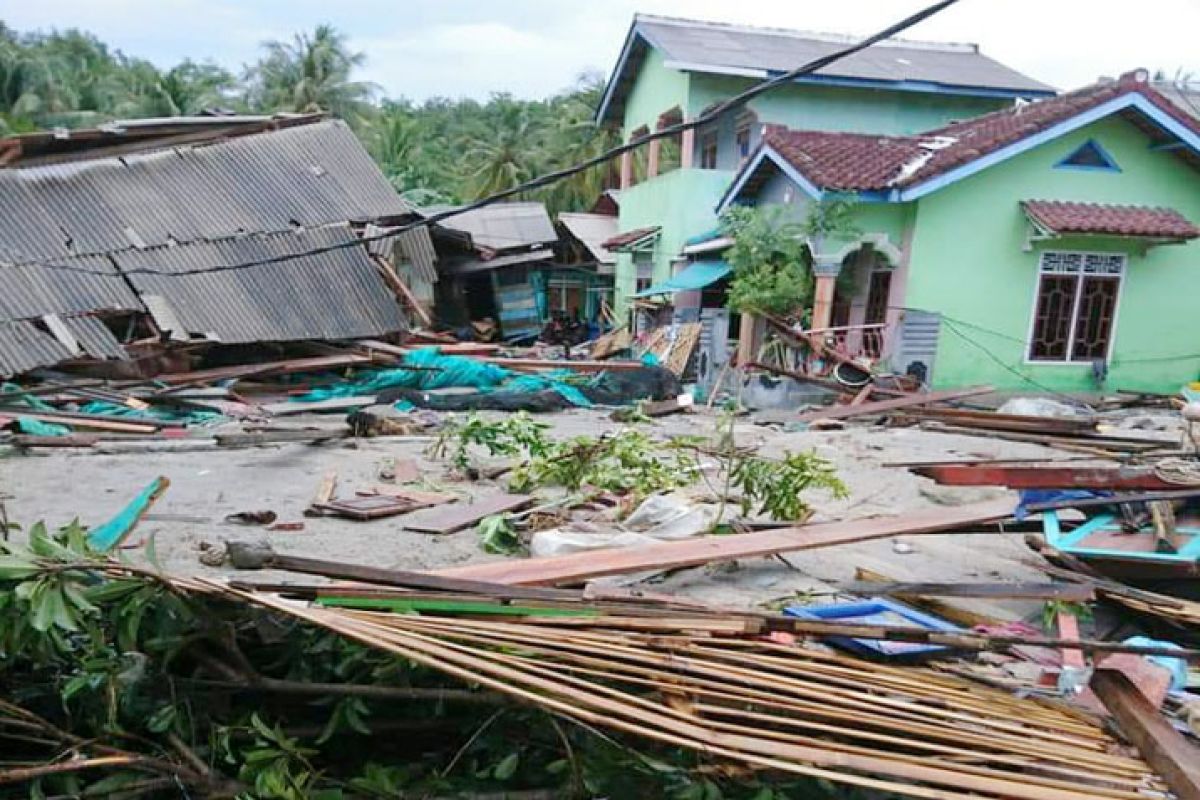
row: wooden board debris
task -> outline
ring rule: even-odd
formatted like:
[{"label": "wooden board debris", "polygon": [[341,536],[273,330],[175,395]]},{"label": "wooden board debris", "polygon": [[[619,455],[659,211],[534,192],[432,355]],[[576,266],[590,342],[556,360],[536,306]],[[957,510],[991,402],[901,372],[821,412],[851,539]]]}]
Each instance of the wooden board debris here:
[{"label": "wooden board debris", "polygon": [[1181,484],[1166,481],[1156,475],[1153,467],[1145,466],[1096,467],[1074,466],[1021,466],[979,464],[975,465],[942,465],[911,468],[913,473],[935,480],[938,484],[961,486],[1003,486],[1015,489],[1068,489],[1169,491],[1182,489]]},{"label": "wooden board debris", "polygon": [[1165,780],[1179,800],[1200,800],[1200,748],[1190,743],[1164,719],[1161,714],[1123,673],[1101,667],[1096,670],[1090,682],[1090,688],[1117,720],[1122,732],[1135,746],[1147,763]]},{"label": "wooden board debris", "polygon": [[497,494],[477,499],[472,503],[459,505],[448,511],[441,511],[424,519],[405,520],[406,529],[439,534],[450,533],[474,525],[486,517],[496,514],[519,509],[532,503],[533,497],[529,495],[513,494]]},{"label": "wooden board debris", "polygon": [[433,504],[401,497],[377,494],[330,501],[325,503],[313,504],[313,508],[338,516],[359,520],[371,520],[403,514],[423,508],[426,508]]},{"label": "wooden board debris", "polygon": [[974,524],[984,524],[1010,518],[1014,505],[1012,500],[1002,499],[984,503],[919,511],[902,516],[891,516],[790,527],[733,536],[718,536],[659,543],[638,547],[591,551],[560,556],[471,565],[440,570],[439,574],[505,583],[540,585],[571,584],[609,575],[697,566],[711,562],[763,556],[894,536],[933,533]]},{"label": "wooden board debris", "polygon": [[804,413],[796,417],[796,421],[807,422],[823,419],[838,419],[875,414],[932,403],[943,402],[988,394],[995,390],[991,386],[978,386],[961,389],[908,394],[904,396],[852,405],[833,406]]}]

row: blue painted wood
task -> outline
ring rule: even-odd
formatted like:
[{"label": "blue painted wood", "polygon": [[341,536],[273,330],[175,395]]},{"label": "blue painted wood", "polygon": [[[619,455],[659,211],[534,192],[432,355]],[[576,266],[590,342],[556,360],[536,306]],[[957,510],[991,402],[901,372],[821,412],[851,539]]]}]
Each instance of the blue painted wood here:
[{"label": "blue painted wood", "polygon": [[90,530],[87,536],[87,544],[96,552],[108,552],[119,546],[130,534],[142,516],[170,484],[166,477],[159,477],[146,486],[131,502],[116,515],[106,522]]},{"label": "blue painted wood", "polygon": [[[953,632],[962,630],[945,620],[920,611],[886,597],[873,597],[860,602],[803,606],[789,606],[783,610],[786,615],[806,619],[843,622],[867,625],[897,625],[896,616],[914,627],[935,631]],[[827,637],[830,643],[861,654],[891,657],[913,657],[946,650],[944,646],[905,642],[860,639],[849,637]]]},{"label": "blue painted wood", "polygon": [[[1200,528],[1187,526],[1177,526],[1176,533],[1192,538],[1175,553],[1142,552],[1108,548],[1088,547],[1080,543],[1091,534],[1104,529],[1119,530],[1115,515],[1100,513],[1066,535],[1061,532],[1060,521],[1056,512],[1048,511],[1043,516],[1043,529],[1048,544],[1054,548],[1073,555],[1095,558],[1108,558],[1163,563],[1190,563],[1200,560]],[[1154,536],[1151,530],[1145,529],[1129,536]]]}]

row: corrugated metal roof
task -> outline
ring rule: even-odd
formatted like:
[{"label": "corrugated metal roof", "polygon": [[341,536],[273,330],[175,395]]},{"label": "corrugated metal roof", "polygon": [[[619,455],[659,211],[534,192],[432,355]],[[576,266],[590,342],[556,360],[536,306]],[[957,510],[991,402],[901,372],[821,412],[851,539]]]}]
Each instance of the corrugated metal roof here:
[{"label": "corrugated metal roof", "polygon": [[43,331],[30,321],[16,321],[12,322],[0,322],[0,378],[19,374],[39,367],[52,365],[71,358],[73,353],[48,332]]},{"label": "corrugated metal roof", "polygon": [[92,316],[83,315],[62,318],[62,322],[74,337],[86,354],[98,359],[111,359],[124,360],[129,357],[120,342],[100,319]]},{"label": "corrugated metal roof", "polygon": [[401,310],[362,247],[352,247],[239,270],[189,274],[205,268],[256,261],[357,240],[347,227],[331,227],[312,231],[279,233],[122,252],[113,256],[123,270],[151,269],[171,273],[166,275],[130,273],[129,277],[139,293],[164,297],[171,305],[189,335],[208,336],[225,343],[353,338],[383,335],[404,328]]},{"label": "corrugated metal roof", "polygon": [[[344,122],[330,120],[232,139],[131,154],[0,170],[0,323],[58,314],[88,354],[101,358],[125,357],[119,343],[99,320],[80,315],[103,310],[147,312],[138,294],[162,295],[194,335],[210,335],[223,342],[276,341],[382,335],[404,327],[400,309],[362,246],[246,269],[186,275],[204,267],[235,265],[358,240],[345,223],[399,217],[416,212],[398,196]],[[8,325],[0,342],[0,359],[7,369],[28,369],[71,357],[67,348],[34,324]],[[398,243],[413,264],[436,280],[434,249],[427,228],[398,235]],[[164,270],[170,275],[121,275],[116,266]]]},{"label": "corrugated metal roof", "polygon": [[0,321],[37,318],[50,313],[64,315],[104,310],[123,311],[142,310],[142,304],[108,258],[100,255],[60,260],[61,270],[52,266],[25,265],[21,266],[0,265]]},{"label": "corrugated metal roof", "polygon": [[563,212],[558,215],[558,220],[569,230],[572,235],[585,245],[597,262],[606,265],[616,265],[617,254],[603,247],[604,242],[616,236],[619,231],[617,216],[587,213],[571,213]]},{"label": "corrugated metal roof", "polygon": [[[595,117],[600,123],[621,123],[625,101],[635,82],[642,63],[651,47],[661,52],[668,68],[762,79],[791,70],[857,42],[858,38],[777,28],[756,27],[638,14],[634,19]],[[921,42],[892,39],[842,59],[801,80],[807,82],[838,81],[875,86],[894,83],[915,91],[943,91],[1029,98],[1054,94],[1054,89],[980,53],[975,44]]]},{"label": "corrugated metal roof", "polygon": [[[438,223],[443,227],[468,233],[475,247],[499,250],[549,243],[557,241],[557,235],[544,205],[539,202],[513,202],[509,203],[497,203],[457,215]],[[444,206],[428,209],[430,213],[448,210],[453,207]]]},{"label": "corrugated metal roof", "polygon": [[55,257],[227,237],[241,233],[283,231],[296,226],[317,227],[333,223],[404,215],[414,211],[390,186],[348,127],[340,121],[332,120],[224,141],[138,154],[0,171],[0,257],[14,263]]},{"label": "corrugated metal roof", "polygon": [[[760,70],[771,72],[785,72],[846,47],[858,40],[849,37],[773,28],[763,28],[643,15],[638,15],[635,28],[664,54],[666,60],[702,67]],[[980,53],[976,45],[889,40],[840,60],[820,71],[819,75],[868,80],[923,82],[956,87],[998,89],[1039,93],[1054,92],[1052,87],[1028,77]]]}]

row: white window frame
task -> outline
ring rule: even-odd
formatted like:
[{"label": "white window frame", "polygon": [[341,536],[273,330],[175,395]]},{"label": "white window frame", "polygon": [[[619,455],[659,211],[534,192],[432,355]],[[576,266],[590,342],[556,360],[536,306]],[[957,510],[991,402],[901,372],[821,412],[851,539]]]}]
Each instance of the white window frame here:
[{"label": "white window frame", "polygon": [[[1075,334],[1084,278],[1094,275],[1116,277],[1118,282],[1111,327],[1104,359],[1106,363],[1110,361],[1118,330],[1119,316],[1129,255],[1122,253],[1066,250],[1048,250],[1040,253],[1030,309],[1028,331],[1024,348],[1024,364],[1034,366],[1056,366],[1089,367],[1092,361],[1075,361],[1070,358],[1075,342]],[[1032,358],[1042,279],[1043,275],[1074,275],[1078,277],[1071,310],[1065,359],[1059,360],[1037,359]],[[1048,263],[1053,260],[1069,259],[1078,259],[1078,266]],[[1096,264],[1089,270],[1088,259],[1108,261],[1108,265]]]}]

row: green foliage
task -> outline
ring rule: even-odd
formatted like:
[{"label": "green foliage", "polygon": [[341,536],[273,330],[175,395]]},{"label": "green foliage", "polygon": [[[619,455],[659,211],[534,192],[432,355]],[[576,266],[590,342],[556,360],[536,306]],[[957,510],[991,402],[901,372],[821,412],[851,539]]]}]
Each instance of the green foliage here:
[{"label": "green foliage", "polygon": [[860,235],[854,216],[856,201],[852,198],[837,198],[809,204],[804,220],[793,222],[785,218],[786,210],[776,207],[759,208],[733,207],[721,218],[721,230],[735,241],[725,257],[733,269],[728,298],[730,307],[736,311],[779,316],[791,315],[811,304],[813,284],[809,243],[833,239],[850,239]]},{"label": "green foliage", "polygon": [[812,276],[807,264],[802,226],[783,220],[779,211],[735,206],[723,215],[721,225],[723,233],[735,240],[725,256],[733,271],[728,293],[729,307],[739,312],[784,316],[808,305],[812,294]]},{"label": "green foliage", "polygon": [[537,486],[561,486],[573,492],[583,488],[620,494],[632,493],[639,497],[687,485],[698,477],[696,460],[683,450],[654,440],[647,434],[636,429],[626,428],[600,437],[582,436],[549,443],[541,453],[530,453],[530,458],[515,469],[509,485],[515,491],[526,491]]},{"label": "green foliage", "polygon": [[479,536],[482,549],[486,552],[494,554],[507,555],[517,554],[523,552],[523,545],[518,533],[509,516],[503,513],[488,516],[479,522],[476,529]]},{"label": "green foliage", "polygon": [[755,457],[737,459],[732,469],[732,484],[741,490],[741,514],[765,513],[772,519],[793,521],[805,518],[811,509],[800,494],[810,489],[823,489],[837,498],[845,498],[849,492],[838,477],[832,464],[814,452],[802,453],[786,453],[782,460],[771,460]]},{"label": "green foliage", "polygon": [[1094,616],[1091,607],[1086,604],[1073,601],[1057,600],[1047,600],[1043,605],[1041,613],[1043,629],[1049,632],[1056,630],[1058,614],[1067,614],[1075,617],[1082,622],[1090,621]]},{"label": "green foliage", "polygon": [[453,468],[461,474],[467,474],[471,468],[471,447],[483,448],[489,456],[509,457],[524,454],[536,456],[544,453],[548,444],[545,432],[549,425],[535,421],[527,412],[518,412],[496,420],[487,420],[474,412],[464,419],[452,418],[445,424],[430,451],[435,458],[449,457]]}]

